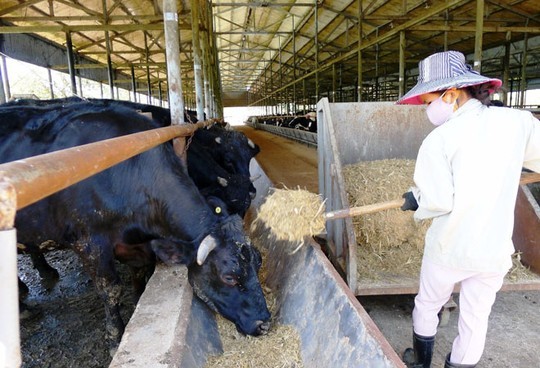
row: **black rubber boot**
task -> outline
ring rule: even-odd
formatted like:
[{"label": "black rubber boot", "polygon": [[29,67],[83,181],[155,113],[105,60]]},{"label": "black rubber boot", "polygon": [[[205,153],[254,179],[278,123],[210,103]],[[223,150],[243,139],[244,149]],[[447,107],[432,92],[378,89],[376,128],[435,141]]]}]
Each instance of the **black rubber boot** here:
[{"label": "black rubber boot", "polygon": [[413,332],[413,348],[409,348],[405,350],[402,357],[403,361],[408,368],[430,368],[432,359],[435,336],[429,336],[429,337],[418,335]]},{"label": "black rubber boot", "polygon": [[451,363],[450,360],[450,354],[451,356],[450,352],[446,357],[445,365],[444,368],[472,368],[476,367],[476,364],[471,365],[469,364],[463,364]]}]

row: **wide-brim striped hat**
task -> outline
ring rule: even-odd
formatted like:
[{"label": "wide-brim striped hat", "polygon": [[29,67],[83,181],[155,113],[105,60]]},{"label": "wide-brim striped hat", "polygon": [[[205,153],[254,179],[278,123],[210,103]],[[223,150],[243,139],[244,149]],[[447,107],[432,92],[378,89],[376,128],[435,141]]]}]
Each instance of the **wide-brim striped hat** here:
[{"label": "wide-brim striped hat", "polygon": [[447,51],[434,54],[419,62],[419,75],[417,84],[407,93],[396,102],[398,104],[411,104],[416,105],[424,103],[418,97],[426,93],[446,90],[453,87],[460,88],[472,86],[487,83],[492,83],[491,93],[502,85],[502,81],[495,78],[489,78],[481,75],[472,69],[470,65],[466,64],[464,55],[460,52],[454,51]]}]

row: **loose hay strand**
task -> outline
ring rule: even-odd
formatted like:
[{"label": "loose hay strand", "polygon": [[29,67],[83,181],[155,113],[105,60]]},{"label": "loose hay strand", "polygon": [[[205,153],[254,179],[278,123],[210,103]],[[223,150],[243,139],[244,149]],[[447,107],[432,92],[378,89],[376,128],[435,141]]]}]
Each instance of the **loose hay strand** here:
[{"label": "loose hay strand", "polygon": [[299,244],[296,250],[302,245],[306,236],[313,236],[322,233],[325,229],[325,220],[323,214],[325,208],[325,204],[320,195],[299,188],[294,190],[273,188],[263,204],[260,207],[256,218],[253,223],[252,227],[263,226],[270,230],[277,240],[285,240]]}]

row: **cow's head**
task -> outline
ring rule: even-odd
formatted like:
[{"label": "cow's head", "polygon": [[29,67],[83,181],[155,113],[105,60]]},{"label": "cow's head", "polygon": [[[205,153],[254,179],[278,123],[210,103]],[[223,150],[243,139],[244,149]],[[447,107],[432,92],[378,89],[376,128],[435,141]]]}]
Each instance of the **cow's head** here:
[{"label": "cow's head", "polygon": [[270,316],[257,274],[261,266],[261,256],[258,250],[250,244],[244,232],[242,219],[236,215],[223,217],[219,231],[214,235],[217,240],[217,245],[207,256],[205,260],[200,260],[189,267],[189,279],[195,293],[198,297],[206,303],[209,307],[234,323],[238,331],[245,334],[257,336],[268,333]]}]

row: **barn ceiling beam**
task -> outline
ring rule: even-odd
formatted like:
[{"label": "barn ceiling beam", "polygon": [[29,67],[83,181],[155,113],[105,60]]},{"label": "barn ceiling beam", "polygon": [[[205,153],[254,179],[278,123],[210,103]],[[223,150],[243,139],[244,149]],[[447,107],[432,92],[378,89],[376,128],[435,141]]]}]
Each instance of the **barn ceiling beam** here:
[{"label": "barn ceiling beam", "polygon": [[44,0],[29,0],[31,1],[26,1],[17,5],[12,6],[0,11],[0,17],[4,15],[4,14],[8,14],[30,6],[34,4],[42,2]]},{"label": "barn ceiling beam", "polygon": [[282,2],[260,1],[256,1],[254,2],[249,2],[241,3],[233,2],[225,3],[221,2],[213,3],[211,7],[260,7],[264,8],[269,7],[314,7],[314,2],[308,3],[298,3],[294,1],[288,2]]},{"label": "barn ceiling beam", "polygon": [[293,33],[294,32],[276,31],[255,31],[245,30],[242,30],[238,31],[228,31],[216,32],[216,35],[289,35]]},{"label": "barn ceiling beam", "polygon": [[[163,24],[159,23],[154,23],[152,24],[129,24],[117,25],[113,24],[91,25],[71,25],[43,26],[45,25],[37,26],[0,26],[0,34],[12,34],[35,33],[73,32],[111,31],[123,32],[136,31],[159,30],[163,30]],[[184,25],[179,28],[182,30],[190,30],[189,25]]]},{"label": "barn ceiling beam", "polygon": [[532,21],[540,22],[540,17],[532,15],[532,14],[521,11],[520,11],[514,7],[504,4],[500,1],[488,1],[490,0],[486,1],[486,2],[499,7],[513,13]]},{"label": "barn ceiling beam", "polygon": [[[353,56],[356,56],[360,48],[365,49],[393,38],[401,32],[424,22],[431,17],[444,11],[464,4],[468,2],[468,0],[449,0],[443,4],[432,6],[422,14],[418,14],[412,19],[400,25],[395,26],[387,32],[380,34],[369,40],[363,40],[362,45],[354,47],[352,50],[347,53],[341,55],[330,60],[326,59],[320,67],[301,76],[295,81],[275,90],[270,94],[274,95],[283,90],[292,87],[293,84],[301,80],[309,78],[339,62],[341,62]],[[260,102],[256,100],[253,104]]]},{"label": "barn ceiling beam", "polygon": [[[438,31],[443,32],[475,32],[477,26],[461,26],[463,25],[455,26],[448,26],[440,25],[442,26],[426,25],[420,25],[409,28],[409,30],[417,31],[436,32]],[[504,33],[508,31],[516,33],[540,33],[540,26],[533,27],[529,26],[484,26],[482,29],[484,33],[492,32],[499,33]]]}]

